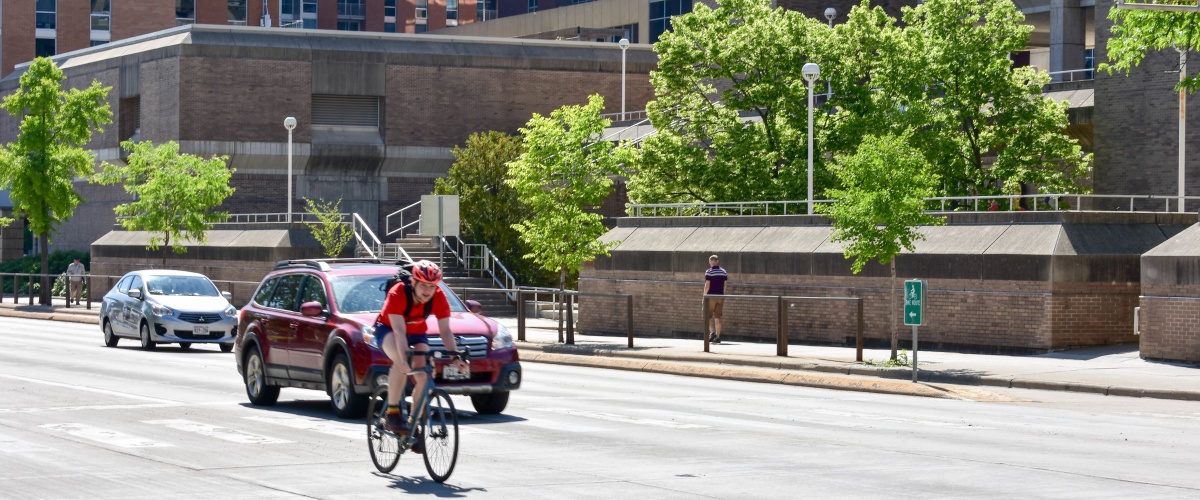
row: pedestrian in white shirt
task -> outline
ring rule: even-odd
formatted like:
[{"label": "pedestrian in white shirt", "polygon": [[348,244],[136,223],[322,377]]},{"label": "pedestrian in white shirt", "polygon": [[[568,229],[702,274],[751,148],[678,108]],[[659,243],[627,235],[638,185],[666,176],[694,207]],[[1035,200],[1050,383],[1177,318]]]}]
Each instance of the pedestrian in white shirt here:
[{"label": "pedestrian in white shirt", "polygon": [[77,256],[68,267],[66,271],[69,283],[69,289],[68,304],[72,301],[78,305],[80,301],[81,290],[86,269]]}]

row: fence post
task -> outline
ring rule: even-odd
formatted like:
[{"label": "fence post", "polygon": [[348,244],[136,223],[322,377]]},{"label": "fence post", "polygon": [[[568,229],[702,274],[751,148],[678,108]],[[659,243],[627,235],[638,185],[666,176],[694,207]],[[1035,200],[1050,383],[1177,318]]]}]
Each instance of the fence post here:
[{"label": "fence post", "polygon": [[626,294],[627,318],[627,327],[628,347],[633,349],[634,345],[633,309],[633,299],[632,294]]},{"label": "fence post", "polygon": [[703,306],[702,316],[703,318],[702,328],[703,350],[705,352],[710,352],[709,331],[708,333],[709,321],[709,303],[710,299],[708,295],[705,295],[702,302]]},{"label": "fence post", "polygon": [[566,294],[566,301],[567,307],[565,312],[567,325],[566,324],[567,339],[566,344],[570,345],[574,345],[573,309],[574,309],[575,294]]},{"label": "fence post", "polygon": [[856,341],[856,362],[863,362],[864,326],[863,305],[863,301],[862,297],[857,297],[857,318]]},{"label": "fence post", "polygon": [[90,283],[90,275],[85,273],[83,280],[83,285],[87,290],[85,294],[86,300],[86,310],[91,310],[92,292],[92,287]]},{"label": "fence post", "polygon": [[783,296],[777,296],[778,325],[777,340],[777,355],[786,357],[788,354],[788,326],[786,306],[787,302]]},{"label": "fence post", "polygon": [[34,289],[33,285],[34,281],[34,276],[32,273],[29,275],[28,288],[29,293],[28,300],[31,307],[34,303]]},{"label": "fence post", "polygon": [[518,340],[523,342],[526,341],[525,320],[525,306],[524,291],[517,289],[517,308],[518,306],[517,316]]}]

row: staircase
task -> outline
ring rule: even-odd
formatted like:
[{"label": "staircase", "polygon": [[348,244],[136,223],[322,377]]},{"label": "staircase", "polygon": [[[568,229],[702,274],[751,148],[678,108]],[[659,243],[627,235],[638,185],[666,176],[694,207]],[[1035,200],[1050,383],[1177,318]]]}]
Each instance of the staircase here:
[{"label": "staircase", "polygon": [[[505,294],[501,292],[492,293],[482,292],[464,292],[463,289],[495,288],[495,284],[487,277],[470,276],[469,272],[461,266],[452,252],[447,251],[442,254],[444,282],[464,300],[474,300],[479,302],[483,308],[482,313],[489,316],[504,317],[517,316],[516,305],[509,302]],[[385,252],[392,251],[391,246],[403,248],[413,261],[428,260],[437,263],[439,258],[439,251],[432,237],[409,236],[384,245]],[[393,253],[399,254],[398,250]]]}]

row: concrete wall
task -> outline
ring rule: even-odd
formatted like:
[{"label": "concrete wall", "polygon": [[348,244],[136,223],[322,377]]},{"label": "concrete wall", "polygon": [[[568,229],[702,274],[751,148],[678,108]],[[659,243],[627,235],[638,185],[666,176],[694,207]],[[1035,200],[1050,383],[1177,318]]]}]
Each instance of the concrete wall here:
[{"label": "concrete wall", "polygon": [[[1196,221],[1196,215],[1043,213],[955,214],[947,226],[922,228],[927,239],[918,243],[915,252],[896,257],[897,277],[928,279],[929,325],[921,330],[922,344],[935,348],[997,352],[1026,352],[1137,342],[1131,327],[1140,289],[1140,255]],[[873,263],[854,276],[840,244],[829,240],[833,229],[821,217],[783,216],[779,217],[700,217],[624,218],[604,239],[620,242],[609,257],[600,257],[580,275],[580,291],[635,294],[635,324],[639,335],[699,338],[702,329],[701,294],[707,255],[718,254],[730,275],[729,294],[750,295],[863,298],[867,339],[884,344],[901,308],[890,305],[892,284],[888,267]],[[806,301],[789,308],[789,335],[797,341],[844,345],[856,330],[847,302]],[[767,340],[775,338],[777,305],[773,299],[728,299],[724,333],[732,338]],[[625,331],[623,301],[583,298],[579,318],[581,331],[621,334]],[[910,330],[898,328],[907,339]]]}]

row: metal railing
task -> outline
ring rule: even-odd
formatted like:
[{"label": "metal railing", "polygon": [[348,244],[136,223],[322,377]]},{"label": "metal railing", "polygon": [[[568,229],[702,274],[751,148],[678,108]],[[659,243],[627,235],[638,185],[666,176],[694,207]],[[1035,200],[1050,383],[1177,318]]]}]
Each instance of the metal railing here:
[{"label": "metal railing", "polygon": [[[1121,195],[1056,193],[1051,194],[959,196],[924,198],[928,205],[938,207],[926,210],[931,213],[965,211],[1073,211],[1077,212],[1136,211],[1169,212],[1182,212],[1179,208],[1180,197],[1165,195]],[[675,216],[766,215],[802,215],[807,213],[807,202],[803,200],[781,201],[716,202],[710,203],[699,202],[642,204],[628,204],[628,213],[634,217]],[[1200,202],[1200,196],[1187,196],[1183,198],[1185,208],[1188,202]],[[813,200],[814,205],[836,203],[837,200]]]},{"label": "metal railing", "polygon": [[1054,83],[1063,82],[1086,81],[1094,80],[1095,69],[1087,69],[1067,70],[1063,71],[1047,72],[1051,77],[1051,82]]},{"label": "metal railing", "polygon": [[[40,289],[35,290],[35,284],[41,286],[42,278],[48,278],[49,287],[53,287],[56,280],[64,279],[63,295],[52,295],[50,299],[63,298],[66,302],[66,308],[72,308],[71,301],[67,300],[70,292],[70,283],[67,274],[14,273],[0,273],[0,301],[8,301],[10,292],[7,287],[10,283],[14,285],[11,293],[12,303],[19,304],[22,298],[26,298],[30,306],[35,305],[35,299],[40,293]],[[86,273],[81,276],[81,301],[84,303],[77,306],[91,311],[94,301],[101,300],[123,276],[101,275]],[[236,307],[247,304],[260,283],[253,282],[226,280],[211,280],[220,290],[231,294],[230,302]],[[220,287],[225,284],[225,288]]]},{"label": "metal railing", "polygon": [[862,362],[863,358],[864,338],[864,326],[863,299],[859,297],[818,297],[763,295],[705,295],[702,311],[703,321],[703,327],[702,332],[704,352],[710,352],[710,340],[707,332],[711,309],[709,300],[716,299],[752,299],[757,300],[768,299],[776,302],[777,314],[777,330],[776,334],[777,356],[788,357],[788,311],[793,303],[804,301],[831,302],[847,301],[853,304],[856,310],[856,361]]},{"label": "metal railing", "polygon": [[[418,206],[422,203],[418,201],[389,214],[385,218],[385,237],[390,236],[398,232],[400,233],[399,237],[403,239],[405,230],[414,225],[419,224],[420,220],[420,212],[407,223],[404,222],[404,213]],[[398,217],[398,221],[395,229],[392,229],[393,225],[392,221],[394,217]]]},{"label": "metal railing", "polygon": [[[358,214],[354,213],[352,217],[352,222],[354,226],[354,232],[355,238],[359,246],[365,249],[371,258],[381,258],[375,250],[383,251],[384,247],[382,243],[370,229]],[[363,236],[365,235],[370,238],[369,243]],[[402,253],[403,249],[398,247]]]},{"label": "metal railing", "polygon": [[621,122],[635,120],[648,120],[648,115],[646,110],[638,110],[636,111],[632,111],[609,113],[605,113],[600,115],[601,118],[607,118],[614,122]]},{"label": "metal railing", "polygon": [[[566,322],[565,334],[562,328],[558,328],[558,342],[573,346],[575,331],[571,314],[576,298],[581,296],[621,298],[625,299],[627,344],[630,348],[634,347],[633,299],[632,294],[580,292],[573,290],[560,291],[554,288],[555,297],[565,298],[568,305],[568,318]],[[525,288],[515,289],[465,288],[460,290],[466,294],[473,292],[480,293],[496,293],[515,294],[518,307],[517,324],[517,340],[526,342],[527,319],[525,303],[527,296],[532,295],[536,298],[539,291]],[[559,292],[566,297],[559,297]]]}]

